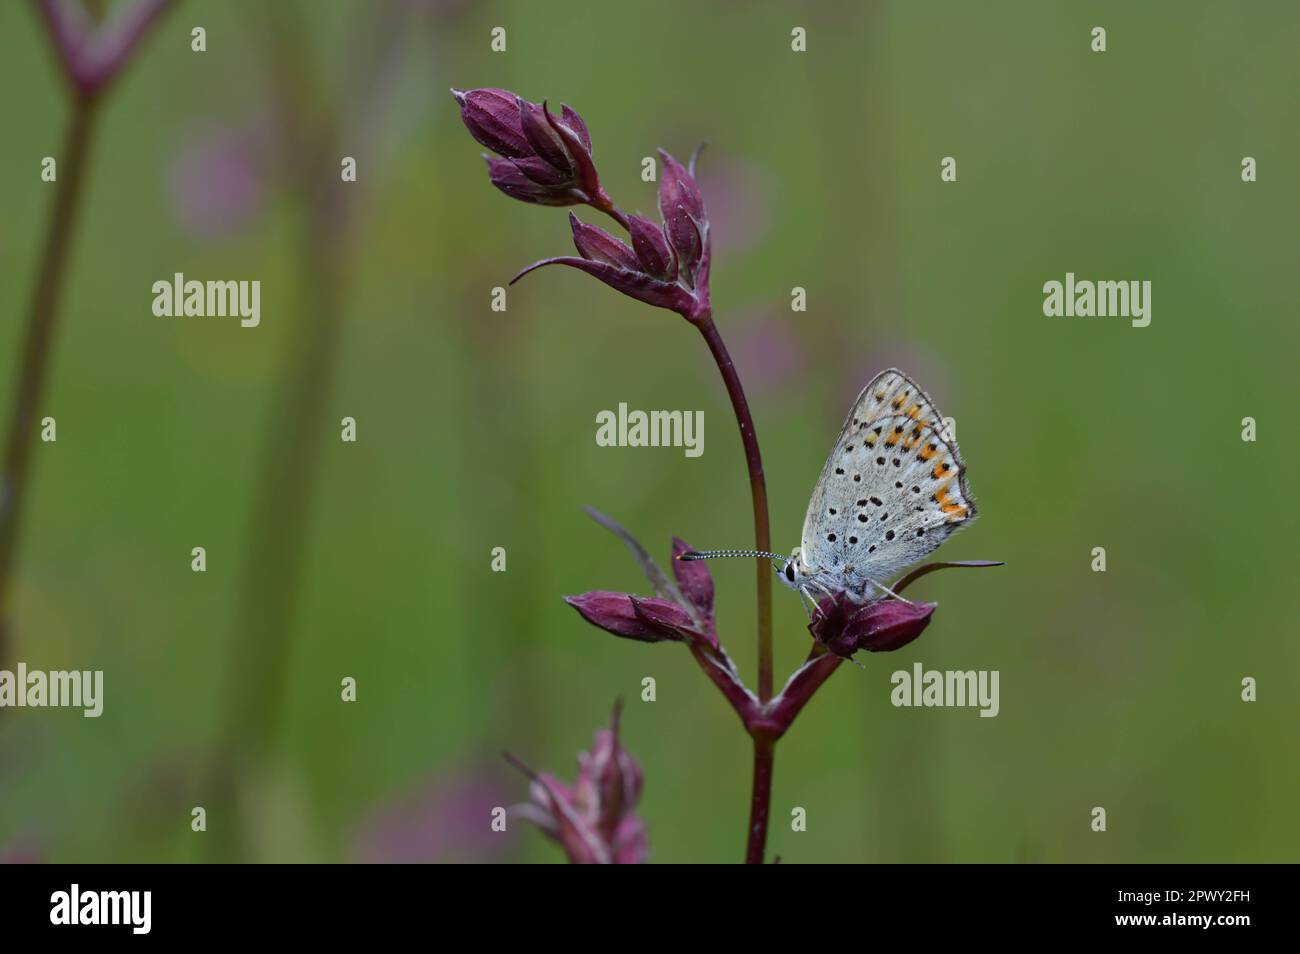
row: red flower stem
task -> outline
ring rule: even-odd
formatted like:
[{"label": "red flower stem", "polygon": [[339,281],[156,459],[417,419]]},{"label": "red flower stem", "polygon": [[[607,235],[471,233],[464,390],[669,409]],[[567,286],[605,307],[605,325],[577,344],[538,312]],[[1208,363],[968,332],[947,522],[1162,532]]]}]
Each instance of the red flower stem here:
[{"label": "red flower stem", "polygon": [[[742,439],[750,481],[755,533],[755,550],[770,551],[770,528],[765,480],[760,450],[752,417],[742,385],[732,360],[709,312],[704,311],[691,318],[710,348],[732,403]],[[753,775],[750,818],[745,863],[760,864],[764,861],[776,737],[755,729],[755,719],[746,720],[754,745]],[[773,661],[771,614],[771,570],[765,559],[757,561],[758,695],[759,706],[764,707],[772,695]]]},{"label": "red flower stem", "polygon": [[[716,362],[731,400],[740,431],[750,479],[755,535],[755,550],[770,551],[770,529],[765,481],[760,451],[752,418],[741,382],[725,345],[709,312],[694,317],[693,322],[704,337]],[[758,700],[765,704],[772,696],[773,664],[771,613],[771,569],[766,560],[757,559],[758,678]]]},{"label": "red flower stem", "polygon": [[754,738],[754,763],[751,808],[746,851],[746,864],[763,864],[765,848],[770,807],[774,759],[775,739],[759,736]]},{"label": "red flower stem", "polygon": [[791,678],[788,684],[763,713],[763,726],[780,734],[786,730],[820,687],[845,660],[828,652],[809,659]]},{"label": "red flower stem", "polygon": [[751,724],[759,717],[761,710],[755,698],[743,684],[730,663],[723,654],[706,649],[693,642],[690,647],[693,656],[704,673],[719,689],[735,711],[748,731]]},{"label": "red flower stem", "polygon": [[94,98],[78,98],[74,101],[62,149],[52,217],[46,235],[36,287],[32,300],[20,363],[18,367],[0,486],[0,667],[6,664],[9,657],[8,597],[31,461],[31,451],[37,435],[40,403],[59,314],[59,302],[88,162],[96,112]]},{"label": "red flower stem", "polygon": [[589,204],[594,208],[610,216],[626,230],[630,230],[630,223],[628,218],[614,203],[603,190]]}]

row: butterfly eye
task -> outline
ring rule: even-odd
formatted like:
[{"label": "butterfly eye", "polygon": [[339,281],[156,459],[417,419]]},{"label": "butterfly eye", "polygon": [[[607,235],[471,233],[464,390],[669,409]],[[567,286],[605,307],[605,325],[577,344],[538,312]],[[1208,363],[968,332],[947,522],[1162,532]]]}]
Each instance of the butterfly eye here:
[{"label": "butterfly eye", "polygon": [[788,581],[794,582],[795,578],[795,574],[793,565],[793,561],[786,563],[785,571],[785,575]]}]

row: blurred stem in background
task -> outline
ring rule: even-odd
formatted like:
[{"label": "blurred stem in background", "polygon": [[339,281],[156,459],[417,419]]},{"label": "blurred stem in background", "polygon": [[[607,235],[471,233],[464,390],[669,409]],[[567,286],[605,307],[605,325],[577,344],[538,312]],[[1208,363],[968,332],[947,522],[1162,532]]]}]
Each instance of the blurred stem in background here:
[{"label": "blurred stem in background", "polygon": [[[265,778],[282,713],[292,653],[291,637],[324,437],[332,426],[323,416],[335,380],[349,253],[348,236],[357,184],[342,182],[339,165],[344,123],[338,110],[324,108],[323,75],[311,59],[297,4],[277,3],[261,8],[266,19],[265,50],[282,175],[297,197],[300,213],[299,280],[302,293],[286,339],[281,373],[274,390],[250,520],[232,642],[226,712],[215,752],[213,790],[227,835],[209,843],[215,858],[224,861],[257,860],[250,799]],[[379,33],[367,46],[359,81],[343,88],[360,89],[365,102],[353,103],[353,116],[369,124],[375,120],[369,80],[382,74],[384,61],[405,30],[401,4],[357,7],[361,24]]]},{"label": "blurred stem in background", "polygon": [[59,305],[98,115],[107,87],[126,65],[145,36],[171,4],[171,0],[141,0],[101,30],[96,23],[100,5],[93,6],[94,18],[81,5],[42,0],[36,4],[70,91],[71,109],[57,171],[54,206],[45,240],[27,324],[11,409],[0,483],[0,668],[6,667],[12,654],[12,625],[9,598],[34,443],[37,439],[39,410],[59,315]]},{"label": "blurred stem in background", "polygon": [[58,314],[58,306],[93,135],[96,111],[92,101],[78,97],[73,106],[59,160],[62,164],[57,179],[55,202],[36,283],[11,410],[3,473],[0,479],[0,668],[7,667],[12,655],[9,592],[33,447],[38,433],[38,415]]}]

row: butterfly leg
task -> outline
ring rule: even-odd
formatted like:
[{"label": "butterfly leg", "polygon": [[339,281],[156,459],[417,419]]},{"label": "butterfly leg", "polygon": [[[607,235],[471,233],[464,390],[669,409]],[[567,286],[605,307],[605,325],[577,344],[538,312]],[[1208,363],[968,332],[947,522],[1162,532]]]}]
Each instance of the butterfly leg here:
[{"label": "butterfly leg", "polygon": [[807,586],[812,587],[816,587],[823,594],[827,597],[834,603],[835,599],[835,593],[826,586],[826,585],[815,580],[810,580]]},{"label": "butterfly leg", "polygon": [[797,589],[802,604],[808,616],[810,623],[814,619],[814,613],[815,603],[808,594],[806,584]]},{"label": "butterfly leg", "polygon": [[874,580],[868,580],[872,585],[878,588],[894,598],[910,605],[914,605],[911,601],[894,592],[892,589]]}]

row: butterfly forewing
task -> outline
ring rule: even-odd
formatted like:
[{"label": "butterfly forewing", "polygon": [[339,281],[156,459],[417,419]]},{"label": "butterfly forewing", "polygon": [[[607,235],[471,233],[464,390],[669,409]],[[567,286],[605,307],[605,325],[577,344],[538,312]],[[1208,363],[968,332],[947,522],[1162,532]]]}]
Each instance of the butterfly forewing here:
[{"label": "butterfly forewing", "polygon": [[850,421],[857,416],[860,424],[878,417],[902,414],[943,431],[943,418],[935,404],[923,390],[902,371],[891,368],[882,372],[860,393],[850,414]]},{"label": "butterfly forewing", "polygon": [[866,579],[884,582],[887,577],[923,558],[975,515],[975,507],[965,485],[965,468],[955,442],[944,437],[942,417],[932,401],[901,372],[891,369],[881,374],[860,394],[841,431],[812,496],[802,533],[801,552],[810,571],[837,578],[843,589],[861,591]]}]

